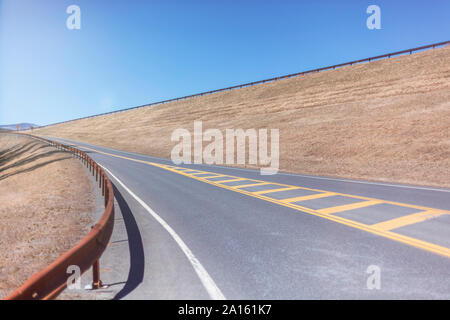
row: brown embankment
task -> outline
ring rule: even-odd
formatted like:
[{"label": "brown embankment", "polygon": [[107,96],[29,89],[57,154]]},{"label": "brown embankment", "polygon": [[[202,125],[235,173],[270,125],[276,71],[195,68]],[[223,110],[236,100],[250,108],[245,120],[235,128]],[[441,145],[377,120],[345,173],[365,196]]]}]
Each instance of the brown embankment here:
[{"label": "brown embankment", "polygon": [[175,144],[170,140],[172,131],[177,128],[186,128],[192,132],[194,120],[202,120],[204,129],[211,128],[278,128],[280,132],[280,169],[284,171],[317,175],[450,187],[450,45],[443,48],[371,62],[250,87],[131,111],[81,120],[34,130],[36,134],[65,138],[167,158]]},{"label": "brown embankment", "polygon": [[33,274],[47,266],[62,254],[79,242],[90,230],[92,223],[91,215],[94,209],[94,202],[92,186],[86,171],[79,162],[67,153],[59,151],[54,148],[30,138],[14,134],[0,133],[0,298],[4,298]]}]

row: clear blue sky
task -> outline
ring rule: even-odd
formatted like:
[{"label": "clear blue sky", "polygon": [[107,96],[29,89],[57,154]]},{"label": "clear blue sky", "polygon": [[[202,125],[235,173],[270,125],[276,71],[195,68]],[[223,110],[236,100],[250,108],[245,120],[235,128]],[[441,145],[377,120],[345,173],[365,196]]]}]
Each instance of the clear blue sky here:
[{"label": "clear blue sky", "polygon": [[[355,1],[335,0],[324,1],[242,0],[175,1],[113,0],[0,0],[0,124],[30,122],[42,125],[176,97],[319,67],[441,41],[450,40],[450,0],[391,0]],[[74,3],[81,8],[81,30],[68,30],[66,26],[66,8]],[[370,30],[366,28],[367,8],[371,3],[381,7],[381,30]]]}]

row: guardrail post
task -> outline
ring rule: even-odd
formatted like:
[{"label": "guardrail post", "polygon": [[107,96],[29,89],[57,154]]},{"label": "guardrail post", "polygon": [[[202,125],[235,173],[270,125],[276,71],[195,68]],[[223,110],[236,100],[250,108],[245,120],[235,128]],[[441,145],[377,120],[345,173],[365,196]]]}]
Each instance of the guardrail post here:
[{"label": "guardrail post", "polygon": [[105,193],[104,191],[105,195],[104,197],[105,209],[107,205],[108,197],[109,193],[107,188],[104,189]]},{"label": "guardrail post", "polygon": [[96,260],[93,265],[93,279],[92,288],[94,289],[98,289],[102,287],[102,283],[100,279],[100,271],[99,260]]}]

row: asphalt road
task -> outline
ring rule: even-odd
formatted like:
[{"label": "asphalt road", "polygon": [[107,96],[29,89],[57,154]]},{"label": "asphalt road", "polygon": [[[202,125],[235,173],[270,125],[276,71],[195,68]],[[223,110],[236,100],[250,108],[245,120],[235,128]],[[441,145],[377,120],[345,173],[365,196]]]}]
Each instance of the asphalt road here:
[{"label": "asphalt road", "polygon": [[168,160],[54,138],[59,141],[74,145],[88,152],[93,159],[106,168],[115,187],[116,205],[116,222],[112,240],[101,261],[103,281],[110,287],[99,291],[99,297],[122,299],[435,299],[450,299],[450,190],[444,189],[340,179],[281,173],[271,176],[260,176],[259,171],[204,165],[174,165]]}]

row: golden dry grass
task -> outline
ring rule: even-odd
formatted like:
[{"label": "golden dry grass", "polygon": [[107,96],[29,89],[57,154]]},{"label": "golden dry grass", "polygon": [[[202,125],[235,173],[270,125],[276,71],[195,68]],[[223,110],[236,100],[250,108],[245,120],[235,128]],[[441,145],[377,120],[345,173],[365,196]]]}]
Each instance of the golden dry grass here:
[{"label": "golden dry grass", "polygon": [[193,129],[193,120],[202,120],[204,128],[278,128],[280,132],[280,170],[308,174],[450,187],[450,46],[420,53],[366,63],[275,82],[152,107],[72,122],[35,130],[36,134],[72,139],[105,146],[167,158],[175,143],[170,141],[172,131],[177,128]]},{"label": "golden dry grass", "polygon": [[0,294],[0,298],[5,297],[32,275],[48,265],[63,253],[74,246],[89,232],[94,204],[91,184],[86,171],[81,164],[67,153],[61,152],[47,145],[29,138],[12,134],[0,133]]}]

